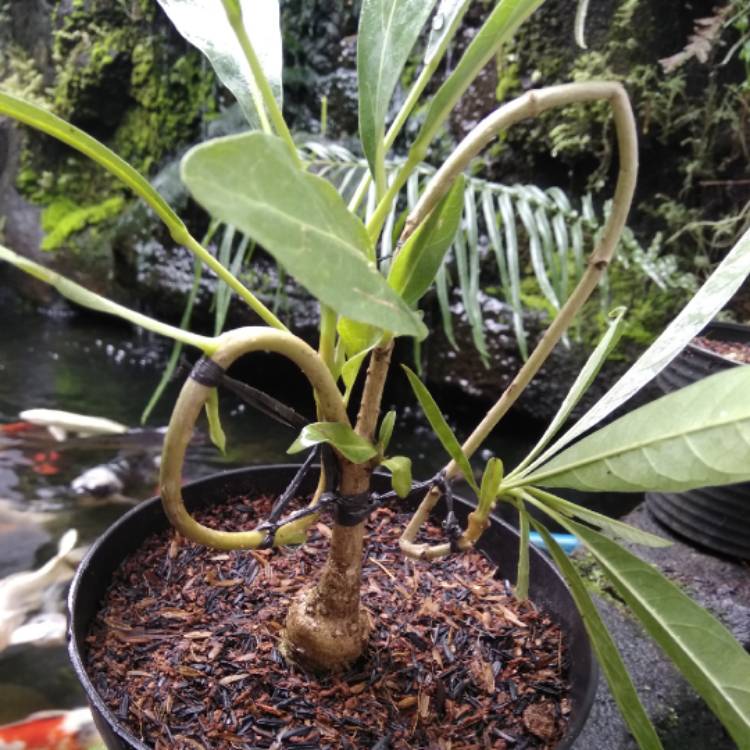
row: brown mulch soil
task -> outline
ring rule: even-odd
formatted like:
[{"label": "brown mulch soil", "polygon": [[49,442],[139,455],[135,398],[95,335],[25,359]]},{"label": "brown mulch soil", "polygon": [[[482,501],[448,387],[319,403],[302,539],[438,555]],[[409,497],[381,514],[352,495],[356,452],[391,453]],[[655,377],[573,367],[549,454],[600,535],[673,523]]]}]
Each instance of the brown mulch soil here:
[{"label": "brown mulch soil", "polygon": [[745,364],[750,364],[750,344],[732,341],[724,341],[712,339],[704,337],[695,337],[692,342],[694,345],[723,357]]},{"label": "brown mulch soil", "polygon": [[[310,750],[321,748],[400,750],[411,748],[442,750],[553,748],[565,731],[569,709],[566,652],[560,629],[530,603],[517,603],[486,558],[475,552],[454,556],[437,564],[415,563],[399,554],[397,540],[406,518],[384,508],[372,515],[363,576],[363,602],[374,626],[366,654],[343,674],[317,676],[286,662],[278,649],[288,600],[319,568],[326,554],[328,528],[320,523],[301,549],[220,553],[186,541],[171,531],[151,537],[118,571],[88,638],[88,671],[102,698],[133,733],[156,750],[291,748]],[[246,499],[196,515],[206,524],[229,529],[250,528],[271,506],[268,498],[250,504]]]}]

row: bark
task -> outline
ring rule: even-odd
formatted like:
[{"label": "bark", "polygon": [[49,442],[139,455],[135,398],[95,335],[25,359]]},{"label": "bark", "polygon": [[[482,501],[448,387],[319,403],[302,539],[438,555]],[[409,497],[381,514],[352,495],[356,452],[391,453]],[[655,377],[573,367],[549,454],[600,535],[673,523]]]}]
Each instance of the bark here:
[{"label": "bark", "polygon": [[[365,521],[352,527],[333,524],[329,557],[323,569],[318,584],[304,590],[292,601],[287,617],[284,642],[288,655],[293,659],[317,670],[334,670],[345,666],[358,658],[364,649],[370,630],[369,620],[360,603],[360,588]],[[341,490],[342,494],[356,494],[369,488],[369,467],[349,465],[343,471]]]},{"label": "bark", "polygon": [[[321,670],[333,670],[346,666],[360,656],[366,644],[370,628],[369,619],[360,602],[361,576],[365,522],[352,527],[333,524],[330,552],[318,583],[302,592],[292,602],[287,616],[284,643],[288,656],[310,667]],[[389,365],[393,345],[390,341],[385,346],[376,348],[371,356],[356,428],[357,433],[371,440],[378,421],[383,388]],[[373,465],[355,465],[342,460],[340,491],[343,495],[355,495],[369,490]]]}]

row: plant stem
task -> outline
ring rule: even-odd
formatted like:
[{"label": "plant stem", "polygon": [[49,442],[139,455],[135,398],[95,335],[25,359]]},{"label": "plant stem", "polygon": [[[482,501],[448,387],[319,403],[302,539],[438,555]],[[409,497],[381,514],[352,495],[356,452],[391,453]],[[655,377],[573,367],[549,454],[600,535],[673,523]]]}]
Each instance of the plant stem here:
[{"label": "plant stem", "polygon": [[387,336],[374,348],[370,356],[366,378],[361,400],[355,429],[357,434],[372,442],[375,432],[380,412],[383,391],[389,367],[394,344],[394,338]]},{"label": "plant stem", "polygon": [[[479,152],[502,131],[527,118],[534,118],[551,109],[577,103],[605,100],[611,104],[617,133],[620,158],[620,171],[613,201],[613,213],[617,211],[617,199],[622,200],[635,186],[635,170],[632,166],[637,166],[637,136],[631,108],[625,90],[618,82],[598,81],[567,84],[529,91],[525,94],[500,107],[481,121],[463,140],[437,172],[433,175],[416,205],[409,215],[404,227],[404,239],[408,238],[414,230],[431,212],[450,187],[456,177],[464,171]],[[618,240],[620,232],[615,231],[617,223],[610,218],[604,233],[616,234]],[[609,244],[603,239],[599,247]],[[629,208],[629,202],[625,207],[625,216]]]},{"label": "plant stem", "polygon": [[331,307],[321,304],[320,309],[320,329],[318,353],[330,371],[335,375],[335,353],[337,314]]},{"label": "plant stem", "polygon": [[[291,134],[252,44],[243,22],[242,10],[238,0],[222,0],[227,17],[243,50],[266,109],[275,130],[285,143],[297,166],[302,167],[302,162]],[[255,105],[259,111],[259,115],[265,115],[264,107]]]},{"label": "plant stem", "polygon": [[366,226],[367,231],[371,241],[374,244],[379,236],[392,205],[398,194],[412,172],[419,164],[422,160],[423,154],[410,155],[410,156],[394,177],[385,194],[379,201],[372,216]]},{"label": "plant stem", "polygon": [[[368,619],[360,603],[361,574],[366,521],[352,527],[334,523],[332,527],[330,551],[317,585],[306,590],[292,601],[286,620],[286,640],[292,651],[292,656],[316,668],[331,669],[350,663],[361,654],[369,629]],[[371,440],[377,425],[384,382],[393,346],[393,338],[387,338],[372,351],[356,427],[357,433]],[[373,464],[353,464],[345,460],[340,460],[341,478],[339,490],[343,496],[356,495],[369,490]]]},{"label": "plant stem", "polygon": [[[332,525],[329,552],[317,583],[296,595],[290,604],[285,624],[284,645],[291,657],[315,669],[331,670],[347,665],[361,655],[369,633],[369,620],[360,603],[361,574],[366,520],[353,526],[344,526],[336,522]],[[369,490],[371,468],[366,464],[355,465],[341,458],[340,462],[341,476],[338,491],[344,496],[356,495]]]},{"label": "plant stem", "polygon": [[17,254],[0,244],[0,260],[7,262],[24,272],[54,287],[61,294],[75,303],[96,311],[114,316],[158,334],[197,348],[205,352],[212,352],[216,344],[216,339],[196,334],[162,322],[114,302],[91,291],[56,272]]},{"label": "plant stem", "polygon": [[[628,98],[621,84],[608,82],[587,82],[557,86],[530,92],[501,107],[476,126],[433,177],[406,222],[402,238],[408,237],[432,211],[456,178],[476,155],[498,132],[528,117],[534,117],[552,108],[573,103],[604,99],[612,106],[619,150],[619,172],[610,214],[599,242],[589,258],[587,268],[577,286],[546,331],[530,356],[498,400],[463,444],[462,449],[467,458],[473,454],[515,402],[538,371],[599,282],[617,247],[634,194],[638,160],[636,127]],[[400,538],[400,547],[406,555],[429,560],[448,554],[451,547],[447,544],[429,546],[414,544],[416,534],[439,498],[439,490],[434,488],[428,492]],[[445,468],[446,477],[451,480],[460,470],[452,460]],[[460,547],[470,546],[465,534],[459,542]]]},{"label": "plant stem", "polygon": [[[496,132],[507,127],[506,118],[510,118],[510,124],[526,117],[535,116],[551,108],[572,103],[602,99],[609,101],[613,110],[619,150],[619,172],[610,214],[599,242],[589,258],[587,268],[578,284],[547,330],[527,361],[497,402],[462,446],[467,458],[477,449],[520,395],[540,368],[594,289],[610,262],[622,234],[635,190],[638,160],[636,127],[628,97],[620,83],[593,82],[558,86],[531,92],[519,98],[524,106],[523,115],[515,111],[499,116],[505,106],[477,126],[479,133],[469,148],[481,149],[491,137],[487,132],[494,127]],[[433,190],[428,187],[413,212],[418,215],[423,211],[429,213],[452,183],[453,177],[447,177],[457,165],[449,160],[430,182],[441,186]],[[455,475],[456,467],[445,467],[449,476]],[[419,225],[411,224],[411,231]]]},{"label": "plant stem", "polygon": [[[196,420],[213,389],[189,377],[183,387],[174,408],[164,441],[160,474],[160,489],[165,512],[173,525],[183,535],[202,544],[219,549],[255,548],[264,542],[266,536],[264,531],[231,532],[212,529],[196,522],[186,510],[181,493],[182,470],[186,451]],[[265,327],[246,327],[230,331],[213,340],[215,344],[210,358],[225,370],[241,355],[256,351],[269,351],[281,354],[294,362],[308,379],[315,393],[319,410],[325,420],[350,423],[340,394],[327,366],[311,347],[292,334]],[[273,542],[279,546],[296,539],[300,532],[316,520],[314,516],[309,516],[280,527]]]},{"label": "plant stem", "polygon": [[326,95],[321,96],[320,126],[320,134],[322,138],[325,138],[327,134],[328,108],[328,99]]}]

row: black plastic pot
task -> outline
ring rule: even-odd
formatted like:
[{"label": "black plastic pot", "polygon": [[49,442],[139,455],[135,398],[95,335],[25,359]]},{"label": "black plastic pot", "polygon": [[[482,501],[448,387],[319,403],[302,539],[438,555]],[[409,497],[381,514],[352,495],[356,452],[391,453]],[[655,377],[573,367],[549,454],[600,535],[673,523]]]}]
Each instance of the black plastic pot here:
[{"label": "black plastic pot", "polygon": [[[679,493],[646,493],[647,507],[659,522],[688,541],[722,554],[750,560],[750,482],[720,487],[710,487]],[[743,365],[690,343],[656,379],[657,385],[666,394],[691,384],[703,378],[729,368]],[[750,344],[750,327],[727,323],[712,323],[701,334],[710,339]]]},{"label": "black plastic pot", "polygon": [[[100,698],[84,667],[87,632],[108,586],[114,571],[127,556],[138,548],[147,536],[167,528],[168,524],[158,497],[143,503],[120,518],[92,547],[80,565],[72,584],[69,596],[69,653],[76,673],[87,695],[98,728],[109,750],[150,750],[126,729]],[[583,624],[567,587],[551,563],[543,554],[532,548],[530,594],[534,601],[553,615],[567,635],[571,665],[571,717],[568,731],[557,750],[569,749],[585,723],[595,695],[598,679],[598,671]],[[252,467],[220,474],[187,485],[182,489],[186,505],[191,512],[200,507],[219,502],[242,493],[258,493],[279,492],[287,485],[297,467],[293,466]],[[515,529],[494,518],[491,527],[483,536],[479,547],[499,568],[503,576],[513,579],[518,553],[518,535]],[[462,523],[472,507],[465,501],[457,498],[455,511]],[[375,490],[387,489],[387,478],[375,476]],[[303,492],[312,492],[314,477],[310,477],[309,485],[301,487]],[[434,510],[438,519],[445,513],[440,504]],[[409,500],[414,508],[419,498],[412,496]]]}]

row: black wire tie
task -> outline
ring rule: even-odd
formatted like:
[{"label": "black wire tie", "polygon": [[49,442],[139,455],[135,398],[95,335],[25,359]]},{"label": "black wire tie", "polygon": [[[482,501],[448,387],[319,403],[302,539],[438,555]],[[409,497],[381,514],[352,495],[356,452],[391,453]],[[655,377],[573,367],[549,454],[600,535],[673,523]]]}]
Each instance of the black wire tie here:
[{"label": "black wire tie", "polygon": [[338,495],[336,499],[335,510],[335,521],[338,525],[346,527],[352,527],[357,525],[368,518],[371,513],[376,506],[372,499],[370,492],[367,491],[359,494],[347,496],[343,495]]},{"label": "black wire tie", "polygon": [[225,374],[225,370],[213,360],[207,357],[203,356],[196,362],[191,371],[189,377],[202,385],[209,387],[217,387],[221,382]]}]

